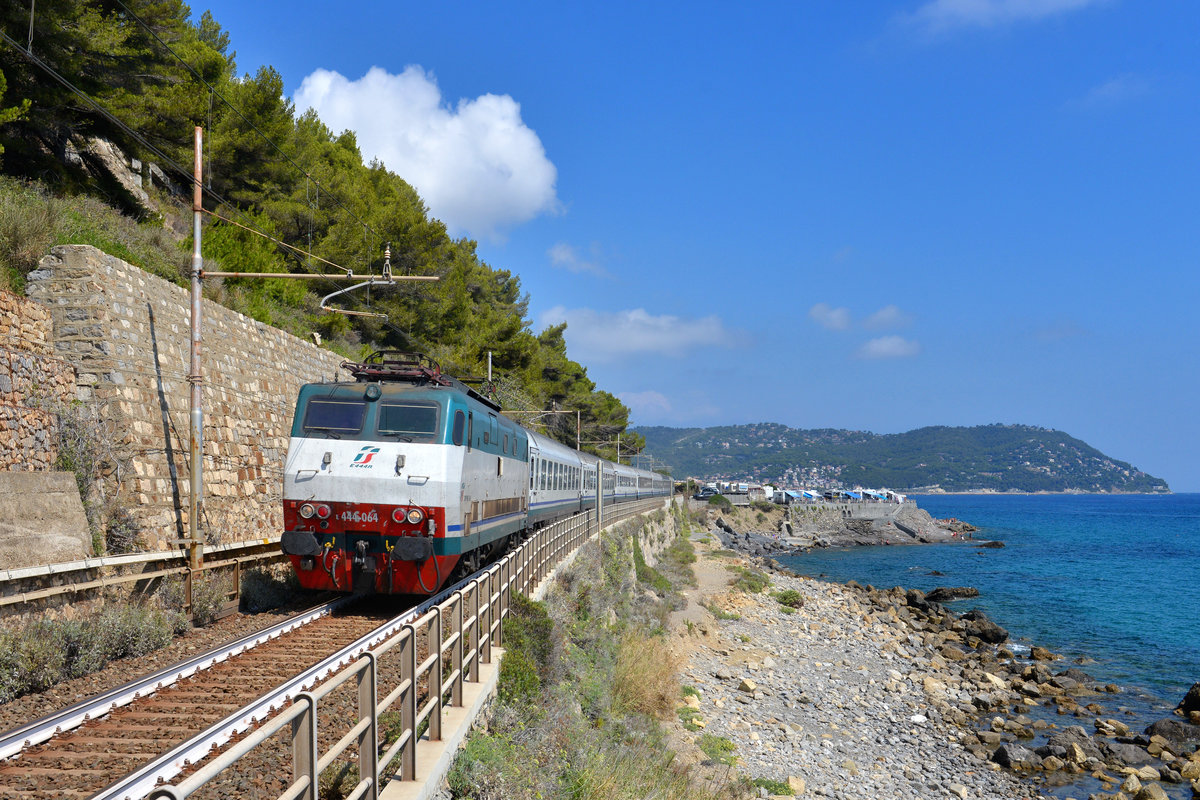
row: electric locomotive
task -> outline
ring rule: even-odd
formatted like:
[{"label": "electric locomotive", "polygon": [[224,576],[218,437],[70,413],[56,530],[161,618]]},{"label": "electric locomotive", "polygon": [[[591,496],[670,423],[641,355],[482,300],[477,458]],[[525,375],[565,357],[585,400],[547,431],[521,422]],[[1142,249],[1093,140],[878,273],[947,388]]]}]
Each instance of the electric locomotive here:
[{"label": "electric locomotive", "polygon": [[523,530],[578,511],[595,502],[597,491],[603,491],[605,503],[671,493],[670,478],[587,456],[523,428],[502,415],[499,407],[422,356],[384,351],[361,363],[345,363],[356,381],[304,385],[299,391],[284,474],[282,551],[289,556],[302,587],[308,589],[429,595],[435,593],[457,568],[471,572],[502,551]]},{"label": "electric locomotive", "polygon": [[285,469],[283,553],[289,555],[303,588],[432,595],[460,563],[471,569],[525,527],[528,474],[528,436],[522,428],[501,415],[499,407],[462,383],[442,373],[433,361],[408,354],[378,353],[365,364],[345,364],[357,381],[303,385],[298,397]]}]

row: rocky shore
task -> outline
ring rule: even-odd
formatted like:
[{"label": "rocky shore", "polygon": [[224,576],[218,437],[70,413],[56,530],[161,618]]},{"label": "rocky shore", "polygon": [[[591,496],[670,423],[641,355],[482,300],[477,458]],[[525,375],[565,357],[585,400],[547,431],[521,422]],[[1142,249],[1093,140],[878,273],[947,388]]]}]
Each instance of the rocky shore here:
[{"label": "rocky shore", "polygon": [[[913,503],[872,505],[861,508],[836,506],[809,506],[778,513],[750,516],[744,511],[718,513],[714,520],[718,535],[730,546],[758,556],[776,555],[809,548],[930,544],[970,540],[977,529],[968,523],[955,519],[936,519]],[[979,541],[978,545],[1000,544]]]},{"label": "rocky shore", "polygon": [[[974,591],[965,586],[931,598],[918,591],[833,584],[802,578],[763,558],[741,557],[726,548],[748,540],[716,531],[696,538],[698,587],[688,593],[688,605],[672,619],[686,654],[687,709],[680,712],[684,752],[727,740],[743,774],[787,785],[800,796],[910,800],[921,798],[1037,798],[1046,796],[1135,800],[1200,797],[1200,730],[1188,716],[1200,720],[1200,685],[1194,691],[1195,715],[1184,700],[1177,715],[1142,731],[1130,731],[1111,702],[1119,687],[1098,684],[1076,665],[1064,664],[1039,647],[1020,658],[1007,646],[1008,633],[980,612],[952,613],[942,603]],[[769,578],[769,588],[759,592],[747,576],[759,572]],[[711,764],[712,755],[694,757]],[[742,589],[729,585],[741,577]]]}]

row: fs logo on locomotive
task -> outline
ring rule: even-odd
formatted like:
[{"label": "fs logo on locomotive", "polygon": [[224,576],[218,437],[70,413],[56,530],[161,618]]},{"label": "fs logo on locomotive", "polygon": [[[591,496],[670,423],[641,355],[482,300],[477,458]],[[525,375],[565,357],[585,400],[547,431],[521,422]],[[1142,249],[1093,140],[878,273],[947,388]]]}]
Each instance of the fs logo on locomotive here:
[{"label": "fs logo on locomotive", "polygon": [[353,468],[373,468],[371,462],[374,455],[380,452],[380,447],[364,446],[355,457],[350,465]]}]

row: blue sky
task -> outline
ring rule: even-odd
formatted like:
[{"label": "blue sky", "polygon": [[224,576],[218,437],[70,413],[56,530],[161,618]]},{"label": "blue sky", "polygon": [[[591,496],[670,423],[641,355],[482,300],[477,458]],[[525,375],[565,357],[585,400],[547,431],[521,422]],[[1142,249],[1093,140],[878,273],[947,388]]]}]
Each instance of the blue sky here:
[{"label": "blue sky", "polygon": [[230,33],[241,72],[272,64],[301,109],[312,105],[333,130],[354,129],[364,150],[410,181],[454,234],[473,237],[487,263],[519,274],[537,328],[566,319],[569,354],[631,407],[635,424],[689,426],[775,421],[800,428],[838,427],[887,433],[940,424],[1020,423],[1058,428],[1164,479],[1177,491],[1200,491],[1200,332],[1197,325],[1200,188],[1200,4],[1186,0],[900,0],[894,2],[624,3],[340,3],[249,3],[201,2]]}]

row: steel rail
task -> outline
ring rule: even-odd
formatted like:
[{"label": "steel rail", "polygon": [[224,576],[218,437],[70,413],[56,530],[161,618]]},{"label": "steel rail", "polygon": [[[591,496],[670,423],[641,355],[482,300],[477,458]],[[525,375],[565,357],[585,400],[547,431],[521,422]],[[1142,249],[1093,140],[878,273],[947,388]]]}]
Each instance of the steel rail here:
[{"label": "steel rail", "polygon": [[347,602],[347,598],[338,598],[257,632],[251,633],[232,643],[219,646],[204,653],[71,706],[4,734],[0,739],[0,760],[9,758],[28,748],[104,715],[137,699],[144,697],[263,643],[327,615],[339,606]]},{"label": "steel rail", "polygon": [[391,620],[246,706],[128,776],[94,795],[90,800],[139,800],[147,795],[158,785],[169,781],[185,769],[204,760],[225,745],[236,735],[253,727],[315,685],[354,661],[371,648],[388,638],[475,579],[478,574],[487,570],[489,566],[466,578]]},{"label": "steel rail", "polygon": [[[477,658],[490,662],[492,642],[507,611],[506,595],[543,583],[554,563],[569,563],[560,557],[570,541],[572,554],[582,542],[596,535],[589,512],[559,521],[553,527],[566,526],[552,540],[542,541],[546,528],[531,534],[530,540],[498,561],[456,583],[384,625],[401,635],[465,589],[473,596],[473,607],[459,605],[456,630],[446,641],[440,637],[441,623],[424,621],[438,628],[437,652],[451,651],[447,665],[453,673],[443,682],[437,656],[431,653],[425,664],[433,660],[438,677],[429,686],[435,694],[422,709],[416,707],[414,693],[421,674],[416,668],[412,637],[407,644],[408,669],[400,685],[366,712],[372,720],[404,695],[402,713],[407,720],[404,731],[368,772],[350,796],[362,797],[377,778],[379,770],[404,753],[398,774],[405,780],[415,780],[418,719],[429,721],[431,738],[441,739],[441,697],[449,690],[455,707],[462,704],[461,686],[455,682],[479,680]],[[274,707],[269,698],[256,701],[137,773],[94,796],[89,800],[140,800],[148,793],[157,798],[183,798],[193,793],[292,720],[293,738],[294,757],[308,764],[302,769],[293,762],[297,778],[279,799],[299,797],[309,791],[319,769],[335,756],[331,751],[320,757],[316,749],[316,695],[326,693],[326,688],[302,691],[306,676],[299,676],[288,684],[296,688],[292,704],[268,719]],[[380,628],[326,661],[343,661],[343,666],[327,669],[319,664],[304,675],[353,669],[361,660],[354,650],[371,659],[379,651],[361,648],[368,639],[379,639]],[[212,748],[230,740],[229,728],[256,712],[262,715],[262,724],[224,752],[214,753]],[[610,525],[650,509],[649,505],[639,503],[617,510]],[[167,783],[190,764],[205,763],[180,784]],[[332,749],[341,752],[343,744],[365,725],[363,718]],[[579,517],[583,517],[585,529],[581,537],[577,529]],[[486,602],[479,596],[485,584],[489,587]],[[270,696],[281,697],[287,687],[280,687]],[[399,640],[389,638],[384,650]],[[481,575],[491,575],[486,582],[478,580]],[[470,641],[462,640],[469,627]],[[308,712],[299,706],[308,702]],[[335,684],[345,679],[333,677]],[[401,640],[402,656],[406,646]]]}]

